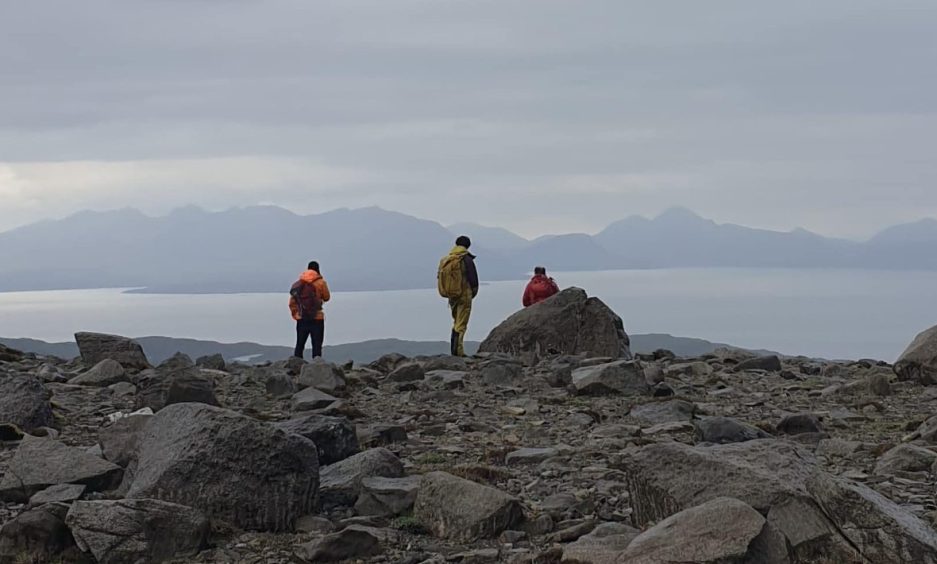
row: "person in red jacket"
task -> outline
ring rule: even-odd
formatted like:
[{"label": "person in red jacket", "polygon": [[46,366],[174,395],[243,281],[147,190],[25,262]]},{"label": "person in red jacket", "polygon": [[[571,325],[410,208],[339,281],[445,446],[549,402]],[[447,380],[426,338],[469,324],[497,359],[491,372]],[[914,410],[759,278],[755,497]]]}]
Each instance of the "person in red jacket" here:
[{"label": "person in red jacket", "polygon": [[533,277],[528,284],[523,295],[523,304],[525,308],[543,301],[559,292],[559,287],[553,279],[547,276],[545,267],[539,266],[535,268]]}]

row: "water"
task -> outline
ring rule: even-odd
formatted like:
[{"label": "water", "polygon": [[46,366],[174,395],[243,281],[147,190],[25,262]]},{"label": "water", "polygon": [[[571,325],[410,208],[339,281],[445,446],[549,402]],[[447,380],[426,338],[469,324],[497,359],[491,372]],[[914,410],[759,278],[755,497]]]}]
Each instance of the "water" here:
[{"label": "water", "polygon": [[[893,361],[918,332],[937,323],[937,273],[840,270],[761,269],[672,269],[664,270],[554,273],[561,286],[576,285],[601,298],[621,315],[630,333],[666,333],[788,353],[833,358],[879,358]],[[133,336],[161,335],[228,342],[251,341],[266,344],[291,344],[294,335],[285,294],[187,295],[126,294],[114,289],[95,290],[0,293],[0,336],[37,338],[48,341],[68,341],[79,330],[108,332]],[[327,307],[326,342],[334,344],[390,337],[412,340],[449,340],[449,311],[444,301],[432,290],[335,293]],[[475,304],[468,337],[480,341],[499,322],[519,307],[524,281],[485,284]]]}]

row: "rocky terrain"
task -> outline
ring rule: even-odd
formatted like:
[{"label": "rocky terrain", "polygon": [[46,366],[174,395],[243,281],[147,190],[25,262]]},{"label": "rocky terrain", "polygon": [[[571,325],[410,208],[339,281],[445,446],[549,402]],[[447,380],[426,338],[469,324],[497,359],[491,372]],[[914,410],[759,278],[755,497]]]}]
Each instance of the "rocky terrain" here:
[{"label": "rocky terrain", "polygon": [[937,328],[921,334],[895,366],[870,360],[836,363],[723,350],[698,358],[678,358],[666,351],[632,356],[620,319],[600,302],[572,288],[505,321],[472,358],[387,356],[365,366],[289,360],[258,366],[227,364],[218,356],[193,360],[181,354],[152,367],[138,344],[120,337],[86,333],[75,336],[82,358],[68,361],[0,349],[0,562],[216,562],[291,563],[335,561],[405,563],[560,562],[625,563],[937,563],[935,476],[937,469],[937,367]]}]

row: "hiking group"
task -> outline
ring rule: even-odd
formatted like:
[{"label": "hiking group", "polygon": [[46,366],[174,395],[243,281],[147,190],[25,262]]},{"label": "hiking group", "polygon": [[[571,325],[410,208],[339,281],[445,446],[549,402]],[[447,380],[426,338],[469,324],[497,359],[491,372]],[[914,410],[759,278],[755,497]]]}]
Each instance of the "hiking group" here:
[{"label": "hiking group", "polygon": [[[469,237],[463,235],[458,237],[453,248],[440,260],[437,273],[437,285],[440,296],[448,300],[453,322],[450,338],[450,353],[454,356],[465,356],[464,340],[472,310],[472,304],[479,291],[479,279],[475,263],[475,256],[469,252],[471,241]],[[318,262],[312,261],[291,288],[289,305],[292,316],[296,323],[297,338],[294,356],[302,358],[308,339],[312,339],[312,358],[321,357],[325,328],[324,303],[329,301],[331,297],[328,285],[322,276]],[[534,275],[525,288],[522,299],[523,307],[529,307],[543,301],[560,291],[554,279],[547,276],[545,267],[539,266],[534,269]]]}]

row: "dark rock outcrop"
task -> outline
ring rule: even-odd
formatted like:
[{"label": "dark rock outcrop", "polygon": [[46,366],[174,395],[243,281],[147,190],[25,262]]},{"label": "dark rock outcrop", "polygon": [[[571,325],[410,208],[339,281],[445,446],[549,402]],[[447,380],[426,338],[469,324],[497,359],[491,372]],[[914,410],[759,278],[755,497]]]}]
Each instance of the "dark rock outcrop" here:
[{"label": "dark rock outcrop", "polygon": [[359,446],[355,426],[345,418],[320,415],[307,415],[274,424],[286,432],[299,434],[314,442],[318,451],[320,465],[329,465],[345,459],[359,452]]},{"label": "dark rock outcrop", "polygon": [[519,355],[532,352],[543,355],[552,353],[563,354],[585,354],[596,357],[631,358],[630,341],[620,317],[597,298],[588,296],[583,289],[569,287],[545,301],[517,312],[496,327],[480,345],[479,352],[499,352]]}]

